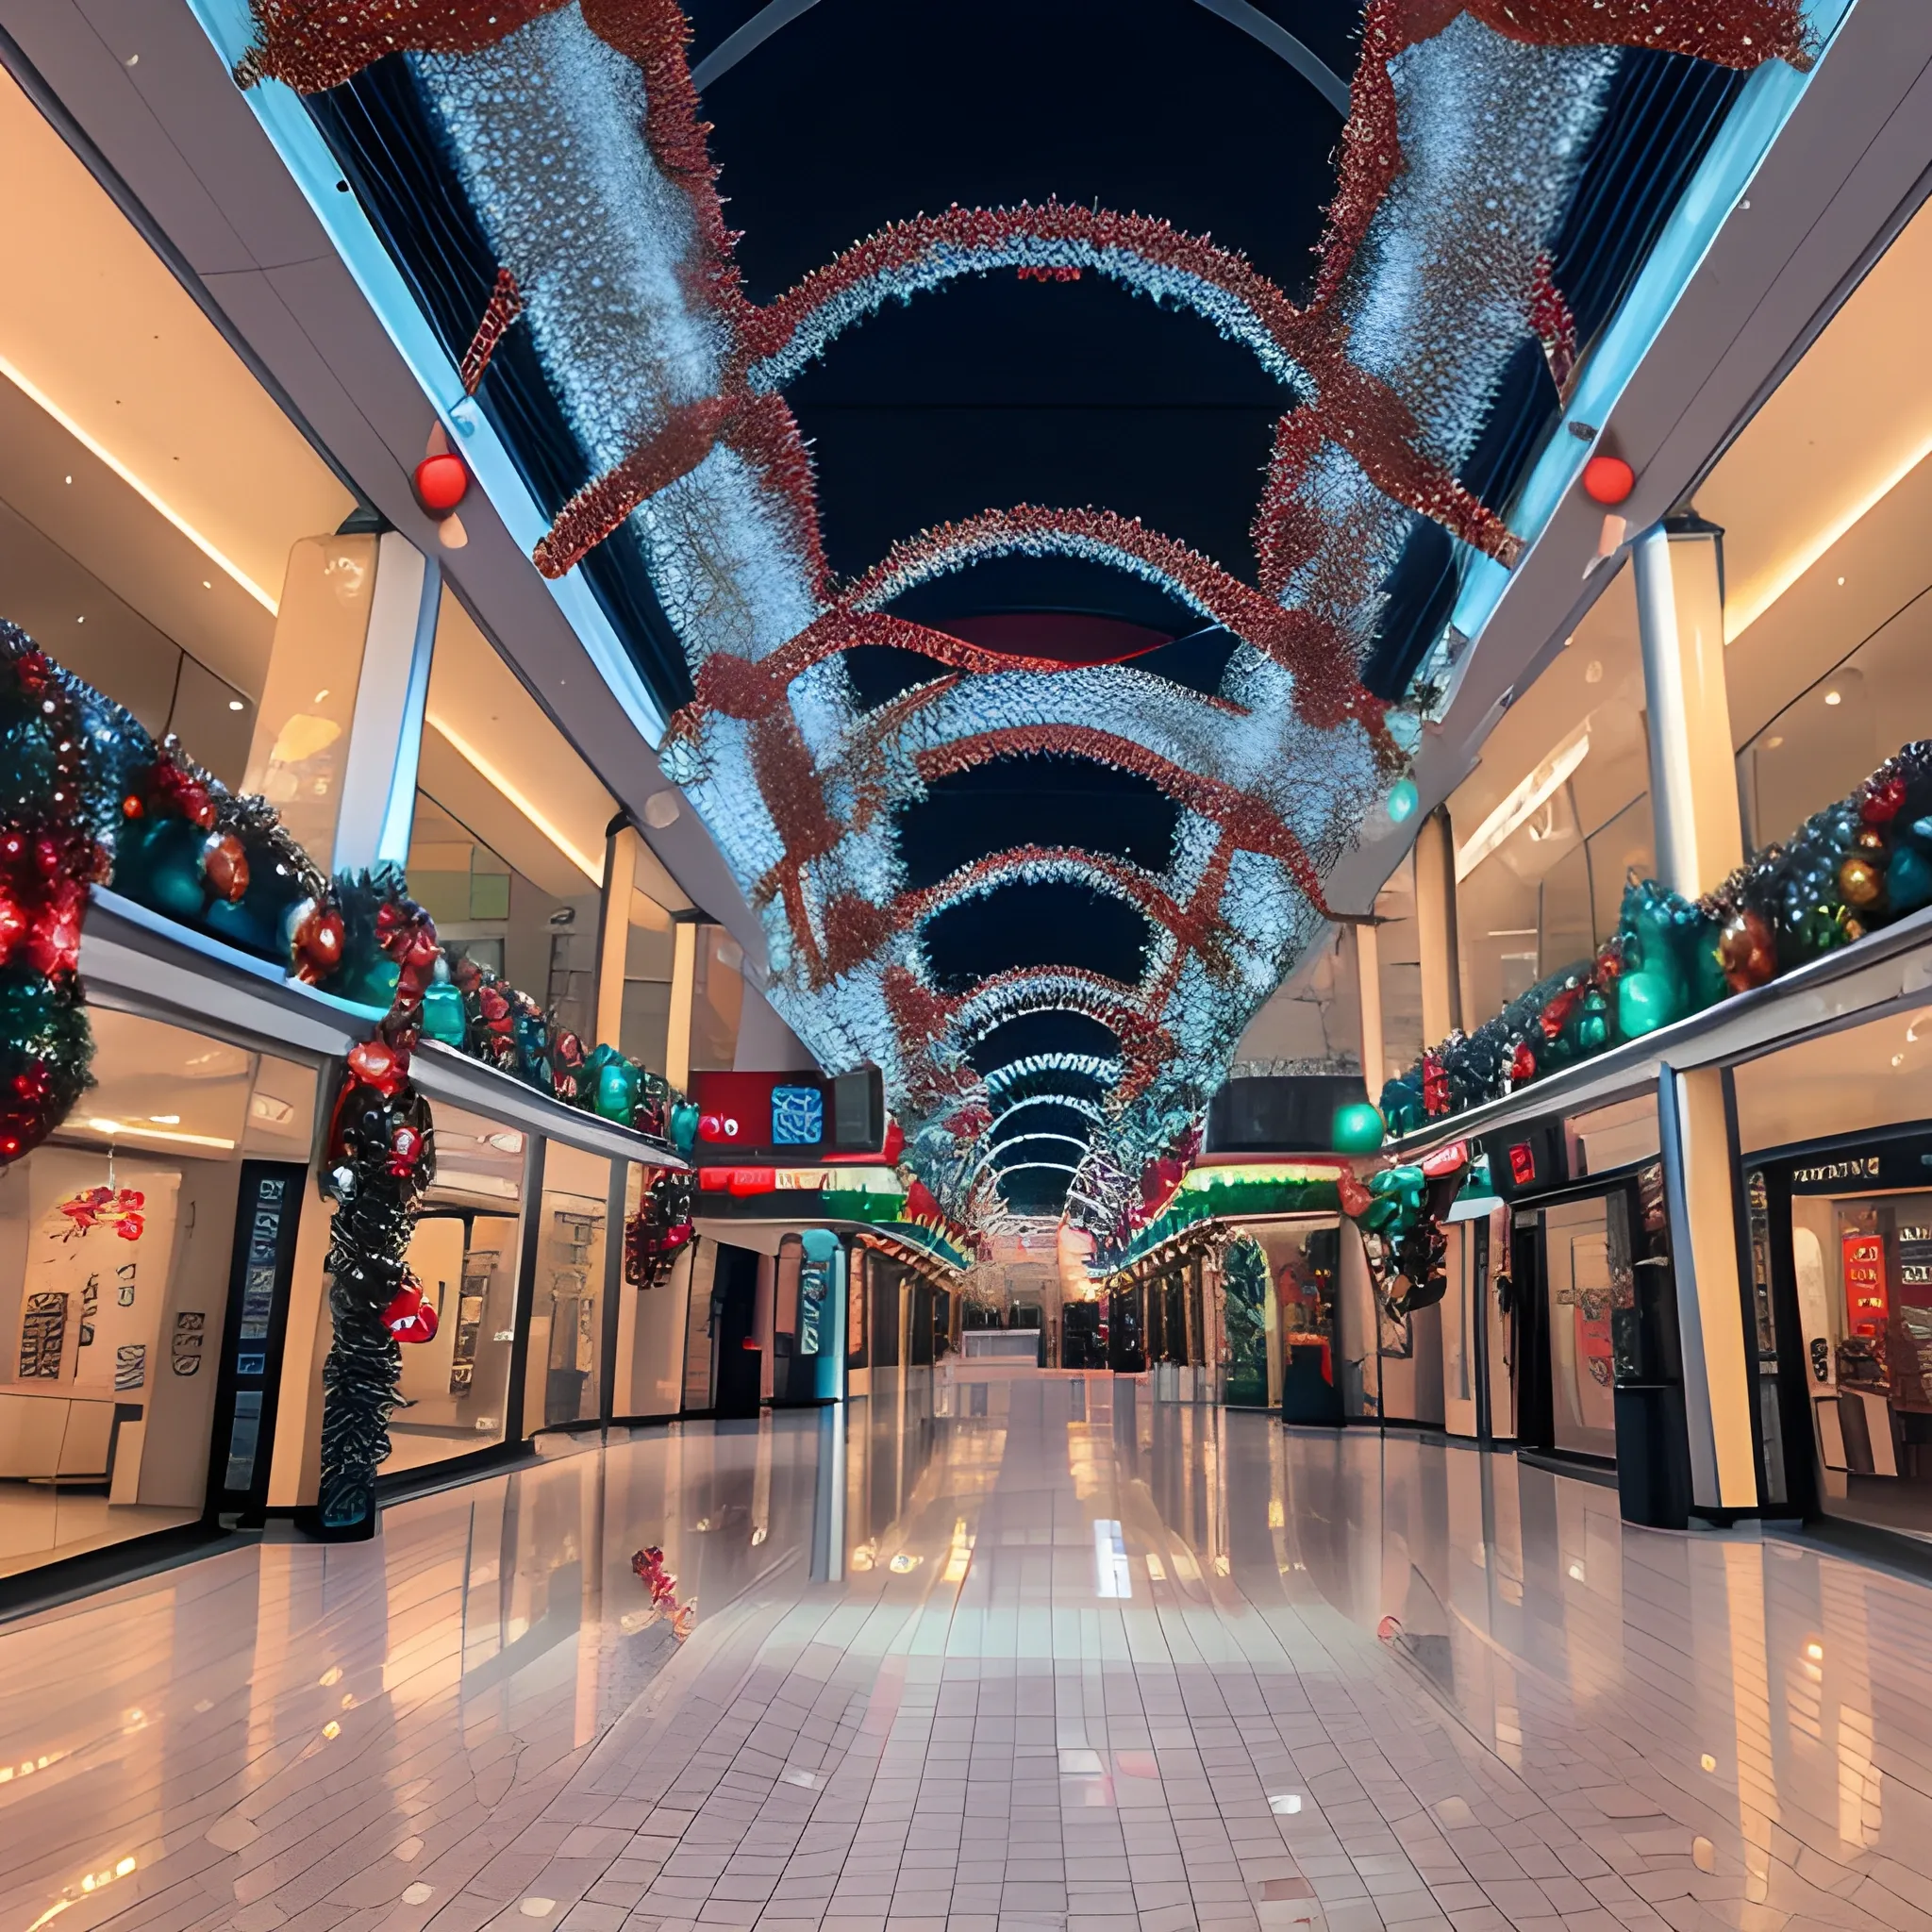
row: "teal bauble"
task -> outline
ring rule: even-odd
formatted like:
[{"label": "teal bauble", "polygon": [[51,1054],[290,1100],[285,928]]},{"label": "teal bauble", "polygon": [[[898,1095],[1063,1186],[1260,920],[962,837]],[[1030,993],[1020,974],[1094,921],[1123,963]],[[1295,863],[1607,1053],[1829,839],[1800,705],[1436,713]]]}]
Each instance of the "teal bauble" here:
[{"label": "teal bauble", "polygon": [[592,1110],[605,1119],[627,1125],[631,1123],[637,1098],[638,1081],[635,1071],[621,1061],[609,1060],[598,1070],[592,1099]]},{"label": "teal bauble", "polygon": [[1674,975],[1662,970],[1648,969],[1624,972],[1618,979],[1618,1032],[1624,1040],[1636,1039],[1673,1023],[1682,1015],[1685,1005],[1683,988]]},{"label": "teal bauble", "polygon": [[462,995],[455,985],[443,980],[430,985],[425,991],[422,1004],[422,1027],[426,1036],[458,1049],[464,1046],[467,1029]]},{"label": "teal bauble", "polygon": [[1886,896],[1891,909],[1900,915],[1932,903],[1932,861],[1914,847],[1902,844],[1893,849],[1888,861],[1885,877]]},{"label": "teal bauble", "polygon": [[[116,871],[115,885],[151,908],[177,920],[199,921],[207,896],[200,858],[207,834],[186,818],[152,822],[135,848],[129,851],[124,835],[123,866]],[[124,886],[122,876],[124,869],[129,874]]]},{"label": "teal bauble", "polygon": [[701,1110],[695,1104],[689,1101],[681,1101],[671,1109],[670,1129],[672,1143],[678,1152],[687,1154],[694,1147]]},{"label": "teal bauble", "polygon": [[1331,1141],[1333,1151],[1347,1154],[1363,1154],[1375,1152],[1380,1148],[1384,1135],[1384,1124],[1379,1110],[1365,1101],[1345,1105],[1338,1110],[1334,1119]]},{"label": "teal bauble", "polygon": [[1574,1021],[1574,1041],[1579,1054],[1588,1056],[1603,1052],[1609,1044],[1610,1023],[1608,1002],[1601,991],[1593,988],[1582,998]]}]

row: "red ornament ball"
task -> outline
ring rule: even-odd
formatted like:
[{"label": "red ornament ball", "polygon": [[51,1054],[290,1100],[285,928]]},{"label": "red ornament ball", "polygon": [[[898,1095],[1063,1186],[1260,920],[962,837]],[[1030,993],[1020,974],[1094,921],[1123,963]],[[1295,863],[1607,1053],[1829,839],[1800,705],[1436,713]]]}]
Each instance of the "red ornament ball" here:
[{"label": "red ornament ball", "polygon": [[1614,508],[1627,501],[1635,487],[1635,474],[1630,464],[1618,457],[1598,455],[1590,458],[1584,469],[1583,481],[1585,491],[1595,503]]},{"label": "red ornament ball", "polygon": [[461,459],[453,454],[444,453],[426,457],[417,465],[414,474],[414,485],[419,500],[427,510],[440,516],[454,510],[466,495],[470,481],[469,472]]},{"label": "red ornament ball", "polygon": [[715,1142],[724,1138],[723,1123],[718,1115],[706,1113],[700,1119],[697,1131],[699,1139],[708,1142]]}]

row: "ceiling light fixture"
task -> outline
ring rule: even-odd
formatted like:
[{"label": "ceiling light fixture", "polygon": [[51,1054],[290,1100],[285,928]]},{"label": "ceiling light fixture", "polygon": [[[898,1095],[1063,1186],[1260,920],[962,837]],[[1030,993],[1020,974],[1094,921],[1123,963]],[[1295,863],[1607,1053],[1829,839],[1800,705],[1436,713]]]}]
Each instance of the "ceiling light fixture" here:
[{"label": "ceiling light fixture", "polygon": [[1470,839],[1457,849],[1455,872],[1458,884],[1541,808],[1585,760],[1591,744],[1587,723],[1579,726],[1525,776],[1483,821]]},{"label": "ceiling light fixture", "polygon": [[1837,707],[1842,702],[1841,693],[1835,689],[1824,693],[1824,702],[1827,707]]},{"label": "ceiling light fixture", "polygon": [[1727,604],[1724,614],[1725,641],[1731,643],[1790,591],[1816,563],[1932,454],[1932,438],[1923,439],[1876,487],[1790,555],[1758,594],[1742,597],[1734,605]]},{"label": "ceiling light fixture", "polygon": [[603,865],[594,863],[488,758],[441,718],[430,712],[426,719],[455,750],[505,796],[551,843],[594,884],[602,887]]},{"label": "ceiling light fixture", "polygon": [[89,1118],[83,1124],[90,1130],[111,1138],[126,1136],[173,1143],[206,1147],[223,1151],[232,1151],[236,1144],[233,1139],[180,1132],[159,1127],[123,1122],[104,1117]]},{"label": "ceiling light fixture", "polygon": [[272,615],[278,614],[278,602],[161,496],[87,431],[5,357],[0,357],[0,373],[16,387],[200,550]]}]

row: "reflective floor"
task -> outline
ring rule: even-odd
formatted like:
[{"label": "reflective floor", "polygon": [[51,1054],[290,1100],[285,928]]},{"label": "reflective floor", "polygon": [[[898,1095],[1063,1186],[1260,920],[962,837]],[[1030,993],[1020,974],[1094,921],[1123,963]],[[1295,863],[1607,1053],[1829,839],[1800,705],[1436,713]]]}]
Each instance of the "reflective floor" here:
[{"label": "reflective floor", "polygon": [[1151,1403],[1134,1383],[1028,1374],[971,1389],[881,1388],[835,1437],[827,1412],[658,1432],[393,1507],[375,1544],[234,1551],[0,1630],[0,1928],[216,1927],[772,1927],[852,1932],[1422,1926],[1932,1927],[1932,1593],[1877,1572],[1745,1535],[1672,1536],[1623,1527],[1612,1492],[1476,1454],[1357,1433],[1288,1435],[1263,1416]]}]

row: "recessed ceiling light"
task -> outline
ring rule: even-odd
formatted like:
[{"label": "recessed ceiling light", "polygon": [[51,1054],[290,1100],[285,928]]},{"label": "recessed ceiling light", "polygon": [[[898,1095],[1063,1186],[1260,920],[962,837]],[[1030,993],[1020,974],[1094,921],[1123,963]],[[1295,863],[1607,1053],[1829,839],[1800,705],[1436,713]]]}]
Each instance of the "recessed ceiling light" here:
[{"label": "recessed ceiling light", "polygon": [[212,587],[211,580],[203,579],[203,589],[211,591]]},{"label": "recessed ceiling light", "polygon": [[83,614],[76,616],[76,624],[84,625],[87,617]]},{"label": "recessed ceiling light", "polygon": [[330,691],[327,687],[317,691],[312,702],[318,704],[322,703],[329,697]]},{"label": "recessed ceiling light", "polygon": [[71,474],[64,476],[64,482],[71,487],[74,479]]},{"label": "recessed ceiling light", "polygon": [[1833,707],[1839,706],[1841,702],[1841,693],[1836,690],[1831,690],[1824,694],[1824,702],[1828,706]]},{"label": "recessed ceiling light", "polygon": [[1781,747],[1785,741],[1783,735],[1774,735],[1765,741],[1765,749],[1770,750],[1774,750]]},{"label": "recessed ceiling light", "polygon": [[1846,580],[1843,575],[1840,575],[1837,579],[1837,583],[1840,588],[1844,585]]},{"label": "recessed ceiling light", "polygon": [[237,699],[231,699],[228,703],[228,708],[232,711],[240,711],[245,708],[243,701]]}]

